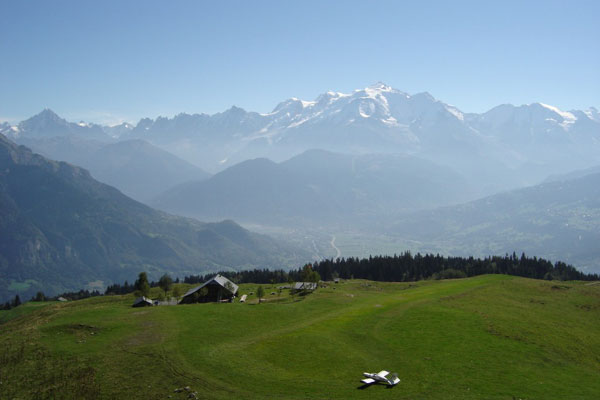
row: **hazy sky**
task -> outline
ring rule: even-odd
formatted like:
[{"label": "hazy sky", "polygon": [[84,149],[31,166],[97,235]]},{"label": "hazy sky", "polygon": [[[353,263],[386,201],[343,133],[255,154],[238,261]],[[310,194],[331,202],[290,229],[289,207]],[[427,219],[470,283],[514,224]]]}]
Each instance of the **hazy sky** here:
[{"label": "hazy sky", "polygon": [[468,112],[481,112],[501,103],[523,104],[539,101],[566,109],[600,107],[600,1],[490,1],[255,1],[18,1],[0,0],[0,120],[24,120],[47,106],[68,119],[113,123],[123,120],[135,122],[141,117],[171,116],[180,112],[219,112],[236,105],[252,111],[269,112],[278,102],[293,96],[309,100],[328,90],[349,91],[381,81],[409,93],[428,91],[437,98]]}]

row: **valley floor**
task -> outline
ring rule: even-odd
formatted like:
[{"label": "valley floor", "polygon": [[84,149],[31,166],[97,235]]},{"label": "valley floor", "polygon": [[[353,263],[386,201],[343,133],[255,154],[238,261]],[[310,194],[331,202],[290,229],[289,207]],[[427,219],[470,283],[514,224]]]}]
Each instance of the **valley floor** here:
[{"label": "valley floor", "polygon": [[[285,291],[279,295],[276,285],[264,285],[268,300],[258,305],[253,295],[246,304],[210,304],[131,308],[133,296],[110,296],[44,306],[25,304],[18,315],[6,314],[19,309],[0,312],[0,331],[0,398],[147,399],[187,399],[189,391],[173,392],[187,386],[202,399],[324,399],[389,399],[596,399],[600,389],[600,286],[577,282],[550,282],[498,275],[488,275],[467,279],[405,283],[386,283],[354,280],[329,285],[308,296],[291,296]],[[401,383],[391,389],[381,385],[361,388],[362,371],[376,372],[382,369],[398,373]],[[241,293],[255,292],[257,285],[241,285]]]}]

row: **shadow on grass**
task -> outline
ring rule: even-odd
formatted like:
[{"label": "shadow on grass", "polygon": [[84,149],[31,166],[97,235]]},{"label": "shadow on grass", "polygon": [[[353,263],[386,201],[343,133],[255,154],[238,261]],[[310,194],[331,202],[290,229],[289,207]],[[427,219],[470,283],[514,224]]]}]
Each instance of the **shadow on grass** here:
[{"label": "shadow on grass", "polygon": [[[374,384],[364,384],[362,385],[357,387],[358,390],[363,390],[369,387],[374,386],[375,386]],[[395,386],[393,385],[385,385],[385,388],[387,389],[391,389]],[[380,386],[381,385],[377,385],[376,386]]]}]

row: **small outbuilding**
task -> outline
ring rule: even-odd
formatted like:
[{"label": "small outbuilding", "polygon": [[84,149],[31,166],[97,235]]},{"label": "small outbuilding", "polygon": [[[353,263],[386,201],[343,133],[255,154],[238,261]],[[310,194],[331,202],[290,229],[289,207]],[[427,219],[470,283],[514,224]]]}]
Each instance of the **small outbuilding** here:
[{"label": "small outbuilding", "polygon": [[152,306],[154,305],[151,299],[147,298],[144,296],[136,298],[136,299],[133,304],[132,307],[139,307]]},{"label": "small outbuilding", "polygon": [[311,282],[296,282],[291,290],[295,292],[300,292],[302,291],[306,292],[310,292],[314,291],[317,287],[317,283]]},{"label": "small outbuilding", "polygon": [[238,290],[238,286],[225,277],[218,274],[201,285],[191,289],[185,293],[180,302],[180,304],[188,304],[202,302],[217,302],[232,301]]}]

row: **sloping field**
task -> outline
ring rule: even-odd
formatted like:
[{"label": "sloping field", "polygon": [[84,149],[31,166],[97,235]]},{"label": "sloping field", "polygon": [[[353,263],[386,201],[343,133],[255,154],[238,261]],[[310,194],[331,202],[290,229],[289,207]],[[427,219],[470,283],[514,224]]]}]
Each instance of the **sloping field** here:
[{"label": "sloping field", "polygon": [[[549,282],[497,275],[488,275],[469,279],[404,283],[349,281],[323,288],[311,295],[292,298],[287,292],[266,296],[267,302],[257,305],[252,295],[249,303],[168,306],[138,309],[130,308],[133,296],[114,296],[36,307],[0,326],[0,398],[147,399],[185,399],[194,391],[198,398],[215,399],[381,399],[597,399],[600,389],[600,286],[576,282]],[[382,369],[398,373],[402,382],[392,389],[381,385],[362,388],[360,382],[362,371],[377,372]],[[242,294],[255,290],[258,285],[241,285]],[[190,391],[173,392],[189,385]],[[267,293],[278,290],[264,285]]]}]

